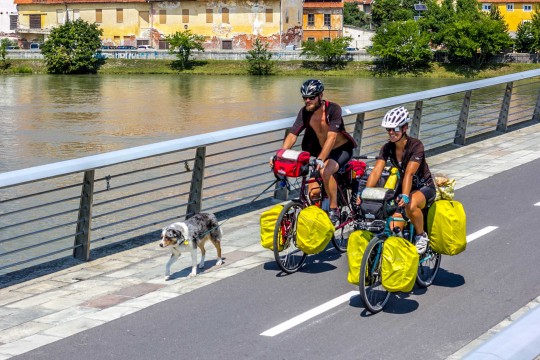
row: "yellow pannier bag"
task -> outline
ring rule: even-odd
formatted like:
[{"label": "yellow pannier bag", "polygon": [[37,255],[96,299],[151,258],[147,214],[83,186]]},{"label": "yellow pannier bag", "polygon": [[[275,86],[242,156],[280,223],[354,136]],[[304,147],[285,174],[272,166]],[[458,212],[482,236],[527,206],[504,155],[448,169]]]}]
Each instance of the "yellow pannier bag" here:
[{"label": "yellow pannier bag", "polygon": [[316,206],[312,205],[301,210],[298,216],[297,227],[297,247],[306,254],[315,254],[320,252],[325,249],[328,243],[331,239],[335,231],[335,229],[327,214],[323,210]]},{"label": "yellow pannier bag", "polygon": [[350,234],[347,246],[347,253],[349,270],[348,273],[348,282],[354,285],[358,285],[360,278],[360,268],[364,252],[368,244],[375,234],[366,230],[357,230]]},{"label": "yellow pannier bag", "polygon": [[[277,205],[262,213],[260,217],[260,242],[262,247],[269,249],[273,251],[273,243],[275,227],[279,216],[283,208],[283,205]],[[281,247],[279,251],[283,250]]]},{"label": "yellow pannier bag", "polygon": [[458,254],[465,250],[467,245],[466,234],[466,215],[462,204],[458,201],[442,200],[438,200],[433,203],[429,209],[427,219],[427,228],[430,240],[429,244],[433,251],[445,255],[453,256]]},{"label": "yellow pannier bag", "polygon": [[413,289],[418,269],[419,257],[416,247],[410,242],[400,237],[392,236],[385,241],[382,254],[381,277],[381,281],[384,288],[390,292],[409,292]]}]

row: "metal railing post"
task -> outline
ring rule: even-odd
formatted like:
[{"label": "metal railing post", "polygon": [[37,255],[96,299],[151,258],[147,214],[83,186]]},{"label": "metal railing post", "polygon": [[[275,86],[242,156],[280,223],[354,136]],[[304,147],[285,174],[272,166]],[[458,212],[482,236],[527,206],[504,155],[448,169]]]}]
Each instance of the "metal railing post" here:
[{"label": "metal railing post", "polygon": [[353,137],[357,144],[357,149],[356,147],[353,151],[353,156],[357,156],[360,155],[361,147],[361,142],[363,134],[363,129],[365,121],[365,113],[363,112],[357,114],[356,119],[353,135]]},{"label": "metal railing post", "polygon": [[73,252],[73,257],[83,261],[88,261],[90,257],[91,226],[94,183],[94,170],[86,170],[84,173],[78,217],[77,227]]},{"label": "metal railing post", "polygon": [[420,132],[421,119],[423,107],[423,101],[417,101],[416,103],[412,121],[410,128],[410,132],[409,133],[411,137],[415,138],[419,138]]},{"label": "metal railing post", "polygon": [[506,132],[508,127],[508,116],[512,94],[513,88],[513,81],[506,84],[505,92],[501,106],[501,109],[499,115],[496,131],[501,132]]},{"label": "metal railing post", "polygon": [[194,165],[192,173],[192,178],[191,182],[189,199],[187,209],[186,216],[186,220],[195,214],[200,213],[202,205],[202,192],[204,175],[206,147],[197,147]]},{"label": "metal railing post", "polygon": [[464,98],[455,134],[454,144],[459,145],[465,145],[468,117],[472,92],[471,90],[466,91]]},{"label": "metal railing post", "polygon": [[539,91],[536,103],[534,110],[533,115],[531,120],[533,121],[540,122],[540,89]]}]

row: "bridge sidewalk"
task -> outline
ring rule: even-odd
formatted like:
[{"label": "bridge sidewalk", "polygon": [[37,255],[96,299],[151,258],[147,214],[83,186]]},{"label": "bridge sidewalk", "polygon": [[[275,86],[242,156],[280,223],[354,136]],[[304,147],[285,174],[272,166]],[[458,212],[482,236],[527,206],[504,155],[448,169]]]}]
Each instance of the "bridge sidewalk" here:
[{"label": "bridge sidewalk", "polygon": [[[175,273],[170,281],[164,281],[164,266],[169,256],[169,252],[158,247],[157,242],[95,260],[18,284],[0,289],[0,360],[4,360],[138,311],[165,300],[176,297],[225,278],[258,266],[273,259],[273,254],[259,245],[259,215],[261,210],[230,219],[223,224],[224,237],[223,254],[226,263],[219,267],[215,266],[215,250],[209,245],[206,270],[194,278],[186,278],[190,271],[191,261],[189,252],[173,266],[173,270],[184,269]],[[457,180],[457,187],[463,187],[491,176],[495,174],[540,158],[540,128],[539,124],[430,157],[428,161],[433,173],[442,173]],[[454,354],[449,359],[461,358],[475,347],[537,305],[540,301],[539,297],[480,338]]]}]

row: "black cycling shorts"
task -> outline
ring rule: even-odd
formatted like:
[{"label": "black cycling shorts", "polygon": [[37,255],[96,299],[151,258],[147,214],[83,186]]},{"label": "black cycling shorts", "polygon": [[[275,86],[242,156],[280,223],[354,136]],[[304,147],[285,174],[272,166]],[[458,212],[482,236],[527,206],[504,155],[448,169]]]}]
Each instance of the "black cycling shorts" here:
[{"label": "black cycling shorts", "polygon": [[352,157],[353,153],[353,148],[354,148],[353,144],[349,143],[345,143],[337,148],[332,150],[327,158],[336,161],[339,165],[340,169],[345,166]]}]

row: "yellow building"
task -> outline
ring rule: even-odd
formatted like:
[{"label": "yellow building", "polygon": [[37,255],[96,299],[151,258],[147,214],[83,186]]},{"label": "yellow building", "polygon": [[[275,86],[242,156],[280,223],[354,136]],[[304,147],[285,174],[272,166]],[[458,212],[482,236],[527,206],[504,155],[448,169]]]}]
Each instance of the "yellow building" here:
[{"label": "yellow building", "polygon": [[343,0],[333,1],[305,0],[303,10],[303,41],[329,40],[343,35]]},{"label": "yellow building", "polygon": [[509,27],[509,32],[515,33],[519,24],[525,22],[530,21],[535,10],[536,6],[540,5],[540,0],[524,1],[523,0],[513,1],[492,0],[488,1],[484,0],[479,0],[483,11],[489,12],[492,7],[497,7]]},{"label": "yellow building", "polygon": [[187,29],[206,38],[205,49],[250,49],[256,36],[268,41],[270,48],[279,48],[291,44],[297,45],[301,40],[302,0],[270,0],[257,2],[245,1],[240,2],[234,1],[211,2],[201,1],[158,1],[136,0],[119,1],[99,0],[14,0],[18,7],[19,17],[18,34],[29,42],[40,42],[45,40],[51,29],[68,21],[80,18],[90,23],[97,23],[103,31],[102,40],[104,45],[151,45],[155,47],[165,48],[166,44],[163,40],[168,35]]}]

